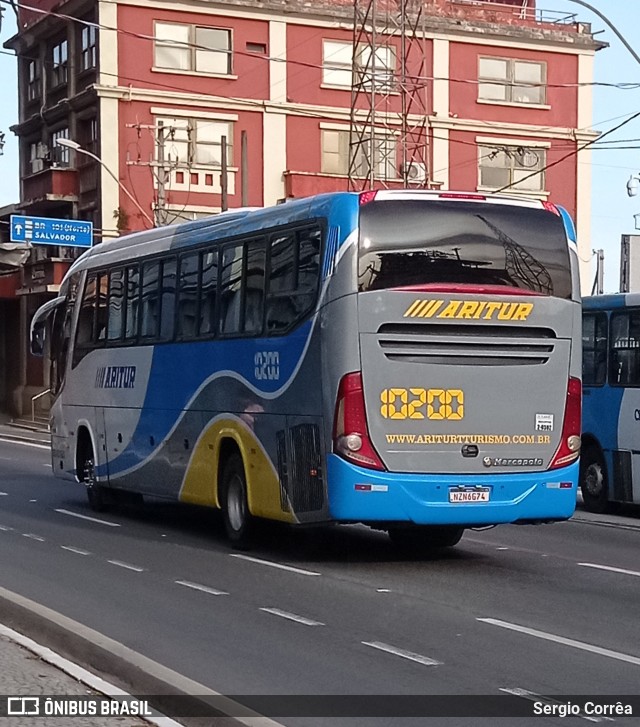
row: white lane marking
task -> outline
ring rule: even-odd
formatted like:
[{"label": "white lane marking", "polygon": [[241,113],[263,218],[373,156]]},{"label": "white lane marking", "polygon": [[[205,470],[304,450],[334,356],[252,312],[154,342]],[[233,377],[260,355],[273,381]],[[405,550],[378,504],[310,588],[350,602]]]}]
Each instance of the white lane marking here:
[{"label": "white lane marking", "polygon": [[45,542],[44,538],[34,534],[27,533],[23,533],[22,535],[27,538],[35,540],[39,542]]},{"label": "white lane marking", "polygon": [[91,554],[90,552],[82,549],[71,546],[59,546],[63,549],[80,555],[86,556]]},{"label": "white lane marking", "polygon": [[138,572],[142,572],[146,569],[136,566],[119,561],[115,560],[108,560],[109,563],[132,571]]},{"label": "white lane marking", "polygon": [[[507,688],[500,688],[500,691],[508,694],[526,699],[530,701],[554,705],[566,704],[566,702],[562,702],[524,689],[516,688],[511,689]],[[589,716],[581,712],[570,716],[577,716],[589,721],[598,723],[604,721],[616,721],[608,717],[603,717]]]},{"label": "white lane marking", "polygon": [[509,547],[503,546],[499,546],[501,547],[497,547],[496,550],[509,550]]},{"label": "white lane marking", "polygon": [[0,460],[5,461],[14,461],[13,458],[8,457],[0,456]]},{"label": "white lane marking", "polygon": [[514,624],[496,619],[488,618],[477,618],[478,621],[522,633],[542,639],[554,642],[621,661],[640,666],[640,657],[633,656],[572,639]]},{"label": "white lane marking", "polygon": [[43,444],[29,443],[19,439],[15,439],[10,437],[0,437],[0,441],[7,443],[16,444],[29,447],[43,449],[50,451],[50,445]]},{"label": "white lane marking", "polygon": [[0,496],[8,496],[8,493],[4,492],[0,492]]},{"label": "white lane marking", "polygon": [[177,584],[182,585],[192,589],[200,591],[213,595],[229,595],[228,592],[221,591],[210,587],[195,583],[187,581],[178,580],[174,582]]},{"label": "white lane marking", "polygon": [[273,608],[260,608],[260,610],[286,619],[309,626],[324,626],[324,623],[316,621],[288,612]]},{"label": "white lane marking", "polygon": [[8,532],[14,530],[14,528],[7,526],[0,525],[0,531]]},{"label": "white lane marking", "polygon": [[442,664],[443,663],[425,656],[401,649],[379,642],[364,642],[363,640],[362,644],[385,652],[390,653],[415,662],[428,666],[433,666]]},{"label": "white lane marking", "polygon": [[378,587],[377,592],[382,593],[390,593],[391,591],[390,589],[384,588],[379,588]]},{"label": "white lane marking", "polygon": [[579,563],[577,565],[591,568],[603,570],[612,572],[640,577],[640,572],[631,570],[608,566],[590,563]]},{"label": "white lane marking", "polygon": [[37,502],[37,500],[35,499],[30,499],[29,502]]},{"label": "white lane marking", "polygon": [[305,575],[312,576],[320,576],[320,573],[278,563],[240,554],[230,554],[230,556],[259,564]]},{"label": "white lane marking", "polygon": [[[123,697],[131,699],[132,695],[128,693],[63,657],[56,652],[5,626],[0,623],[0,635],[5,637],[27,649],[38,656],[42,660],[54,666],[83,684],[105,695],[112,697]],[[145,720],[157,727],[184,727],[180,723],[156,711],[153,716],[145,716]]]},{"label": "white lane marking", "polygon": [[65,509],[55,509],[55,513],[56,512],[89,521],[94,522],[113,527],[120,527],[120,524],[107,521],[73,512]]}]

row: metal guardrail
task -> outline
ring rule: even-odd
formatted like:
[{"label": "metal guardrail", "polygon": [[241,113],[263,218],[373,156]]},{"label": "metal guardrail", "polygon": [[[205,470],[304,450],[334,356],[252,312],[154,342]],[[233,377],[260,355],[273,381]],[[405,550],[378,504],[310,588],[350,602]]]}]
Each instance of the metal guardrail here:
[{"label": "metal guardrail", "polygon": [[51,393],[51,389],[47,389],[37,394],[31,398],[31,421],[35,422],[35,402],[44,396]]}]

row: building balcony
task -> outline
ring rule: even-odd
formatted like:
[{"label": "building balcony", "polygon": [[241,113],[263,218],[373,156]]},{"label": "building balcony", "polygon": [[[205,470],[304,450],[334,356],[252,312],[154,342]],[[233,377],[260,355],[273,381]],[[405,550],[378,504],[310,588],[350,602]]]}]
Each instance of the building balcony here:
[{"label": "building balcony", "polygon": [[63,167],[50,167],[22,179],[22,198],[21,207],[26,208],[36,204],[40,206],[44,203],[51,202],[55,203],[62,202],[77,202],[79,193],[78,174],[77,170]]},{"label": "building balcony", "polygon": [[456,19],[460,22],[483,22],[522,27],[543,27],[550,30],[578,33],[590,33],[590,25],[578,22],[576,14],[552,10],[544,10],[538,7],[536,1],[526,0],[427,0],[427,14]]}]

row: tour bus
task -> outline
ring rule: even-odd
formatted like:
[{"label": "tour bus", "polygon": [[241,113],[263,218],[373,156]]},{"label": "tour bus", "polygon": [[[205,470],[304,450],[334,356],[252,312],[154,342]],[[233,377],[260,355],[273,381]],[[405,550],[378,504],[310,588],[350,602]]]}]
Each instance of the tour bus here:
[{"label": "tour bus", "polygon": [[581,315],[575,234],[569,214],[550,203],[513,197],[434,191],[382,190],[325,194],[260,209],[243,209],[122,237],[91,248],[72,265],[56,298],[39,309],[32,323],[32,348],[42,350],[44,333],[50,332],[52,461],[55,475],[84,483],[91,506],[97,509],[121,497],[154,496],[221,509],[228,537],[236,544],[246,543],[257,517],[295,524],[362,523],[387,532],[402,547],[455,546],[465,529],[505,523],[537,523],[568,519],[575,509],[579,463],[581,407]]},{"label": "tour bus", "polygon": [[580,478],[580,485],[585,507],[592,512],[605,512],[612,503],[640,503],[640,294],[632,293],[586,297],[583,302],[583,365],[584,397],[583,444]]}]

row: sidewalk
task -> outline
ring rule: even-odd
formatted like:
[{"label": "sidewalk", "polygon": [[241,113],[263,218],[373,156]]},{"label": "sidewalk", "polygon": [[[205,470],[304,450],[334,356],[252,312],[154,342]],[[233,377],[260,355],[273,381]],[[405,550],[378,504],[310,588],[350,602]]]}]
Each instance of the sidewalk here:
[{"label": "sidewalk", "polygon": [[7,415],[0,413],[0,438],[38,444],[50,444],[50,434],[47,432],[32,430],[13,424]]},{"label": "sidewalk", "polygon": [[[72,723],[74,727],[149,727],[150,723],[137,717],[123,717],[77,716],[66,718],[58,716],[43,717],[25,716],[4,717],[8,704],[6,697],[75,696],[100,696],[101,692],[96,690],[45,660],[47,650],[43,646],[36,653],[17,643],[10,636],[11,630],[1,626],[0,637],[0,692],[3,696],[0,700],[0,724],[7,727],[33,727],[34,723],[41,727],[59,727],[66,723]],[[21,703],[12,701],[13,710]]]}]

